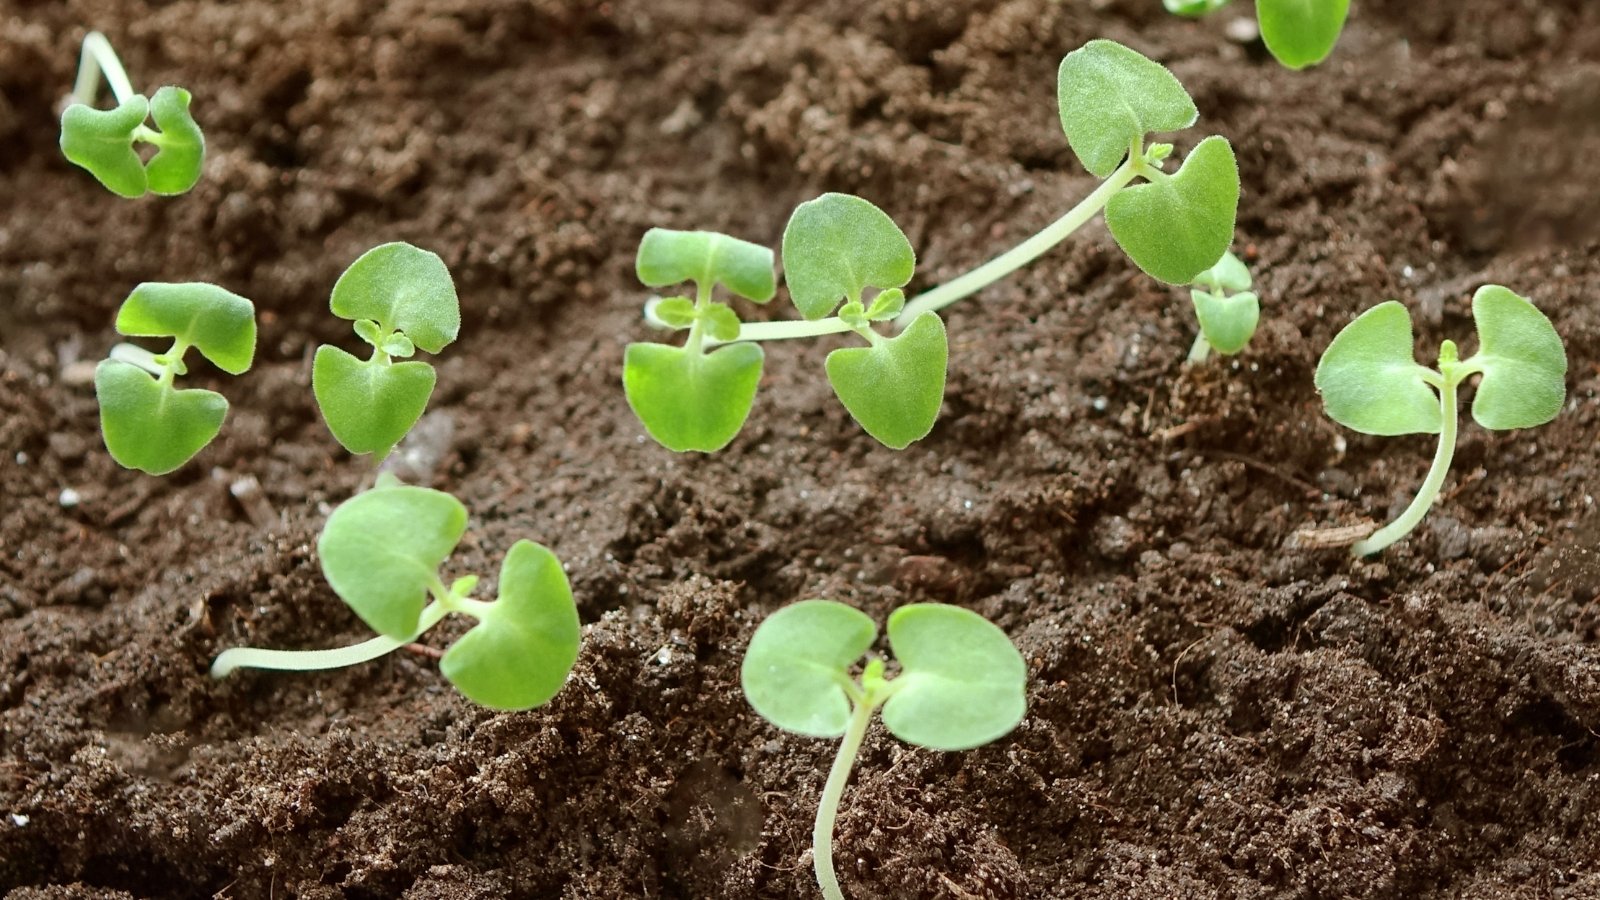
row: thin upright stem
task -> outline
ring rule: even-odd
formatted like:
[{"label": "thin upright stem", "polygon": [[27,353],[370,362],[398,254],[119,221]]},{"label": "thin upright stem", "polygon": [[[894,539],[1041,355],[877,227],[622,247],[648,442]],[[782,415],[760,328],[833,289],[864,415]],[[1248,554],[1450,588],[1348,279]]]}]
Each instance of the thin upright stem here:
[{"label": "thin upright stem", "polygon": [[348,647],[311,651],[286,651],[250,648],[232,648],[224,651],[214,660],[210,673],[213,678],[222,679],[241,667],[290,671],[312,671],[345,667],[371,661],[410,643],[440,621],[448,612],[442,604],[436,601],[429,604],[422,613],[415,634],[403,640],[382,635]]},{"label": "thin upright stem", "polygon": [[1197,334],[1192,345],[1187,358],[1187,364],[1196,365],[1205,362],[1209,357],[1212,348],[1203,331]]},{"label": "thin upright stem", "polygon": [[826,900],[844,900],[833,865],[832,844],[838,809],[850,774],[877,704],[872,697],[865,697],[856,702],[844,736],[826,782],[820,802],[813,832],[814,869],[818,883]]},{"label": "thin upright stem", "polygon": [[73,101],[93,107],[102,72],[119,105],[134,96],[135,92],[124,68],[107,38],[101,32],[90,32],[83,40],[79,69],[72,96]]},{"label": "thin upright stem", "polygon": [[1419,491],[1405,511],[1392,522],[1352,546],[1352,554],[1358,557],[1376,553],[1408,535],[1420,522],[1438,497],[1452,461],[1457,437],[1458,417],[1456,398],[1457,381],[1448,370],[1438,385],[1441,405],[1442,424],[1437,448],[1429,471]]}]

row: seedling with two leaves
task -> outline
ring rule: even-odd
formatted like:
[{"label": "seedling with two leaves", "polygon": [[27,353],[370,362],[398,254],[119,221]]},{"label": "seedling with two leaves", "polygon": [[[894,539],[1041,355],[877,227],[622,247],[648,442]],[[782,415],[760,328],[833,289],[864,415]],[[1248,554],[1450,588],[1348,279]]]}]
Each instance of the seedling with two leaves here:
[{"label": "seedling with two leaves", "polygon": [[[1104,182],[1073,209],[1008,252],[908,302],[902,290],[914,273],[915,257],[909,241],[886,213],[859,197],[829,193],[797,207],[781,240],[785,275],[791,297],[804,320],[742,324],[731,308],[711,300],[712,286],[719,282],[738,295],[762,304],[775,293],[770,250],[725,235],[652,229],[641,244],[637,267],[642,282],[655,288],[693,280],[697,299],[669,298],[647,307],[647,319],[660,327],[690,330],[684,348],[653,344],[629,345],[623,377],[630,405],[654,438],[674,451],[717,451],[734,439],[751,410],[764,357],[756,342],[855,333],[868,345],[830,353],[825,369],[836,394],[864,430],[886,445],[899,450],[930,433],[942,402],[948,351],[944,325],[936,313],[1031,262],[1103,211],[1113,238],[1141,270],[1166,283],[1185,284],[1218,262],[1231,241],[1239,193],[1238,169],[1230,144],[1218,135],[1201,140],[1176,172],[1163,171],[1172,144],[1144,144],[1148,134],[1189,128],[1199,113],[1177,78],[1159,64],[1115,42],[1096,40],[1064,57],[1058,75],[1058,105],[1062,128],[1081,163]],[[878,332],[878,324],[887,324],[894,337]]]},{"label": "seedling with two leaves", "polygon": [[1246,346],[1256,330],[1259,319],[1259,298],[1251,289],[1252,281],[1248,268],[1232,252],[1227,252],[1216,265],[1197,276],[1192,283],[1191,294],[1200,328],[1191,348],[1187,361],[1192,364],[1204,363],[1213,349],[1224,355],[1235,355]]},{"label": "seedling with two leaves", "polygon": [[1430,468],[1417,495],[1398,518],[1351,547],[1356,557],[1376,553],[1411,533],[1438,497],[1453,458],[1458,426],[1457,387],[1470,376],[1481,375],[1470,412],[1481,426],[1493,430],[1531,428],[1551,421],[1564,405],[1567,362],[1562,342],[1548,318],[1524,298],[1499,285],[1485,285],[1476,292],[1471,305],[1480,345],[1477,353],[1462,361],[1452,340],[1442,342],[1436,370],[1414,361],[1411,319],[1404,306],[1395,301],[1384,302],[1363,313],[1336,336],[1319,361],[1314,380],[1330,418],[1360,433],[1389,436],[1417,433],[1439,434],[1439,442]]},{"label": "seedling with two leaves", "polygon": [[864,613],[832,600],[807,600],[785,607],[766,619],[754,633],[742,666],[741,681],[746,697],[759,714],[780,728],[809,737],[843,738],[822,793],[813,832],[814,871],[826,900],[844,900],[833,864],[832,843],[839,803],[873,715],[881,708],[883,723],[893,735],[913,745],[943,751],[969,750],[996,740],[1014,729],[1025,713],[1026,666],[1019,652],[1000,628],[967,609],[940,604],[912,604],[898,609],[888,618],[888,639],[901,671],[897,677],[887,678],[885,661],[873,655],[857,681],[848,672],[877,641],[877,625]]},{"label": "seedling with two leaves", "polygon": [[[1261,36],[1270,53],[1284,66],[1297,70],[1320,63],[1331,53],[1341,33],[1349,12],[1349,0],[1256,0],[1256,13]],[[1229,0],[1164,0],[1166,8],[1174,14],[1191,17],[1200,17],[1226,6]]]},{"label": "seedling with two leaves", "polygon": [[[120,61],[103,33],[91,32],[84,39],[78,75],[71,102],[62,114],[60,146],[65,158],[93,174],[106,188],[123,197],[136,198],[151,192],[162,195],[183,194],[192,188],[199,179],[204,157],[204,136],[189,112],[191,94],[176,86],[161,86],[151,98],[135,92]],[[102,72],[117,101],[117,108],[103,111],[94,107]],[[135,144],[151,144],[157,149],[146,163]],[[145,123],[153,117],[155,129]]]},{"label": "seedling with two leaves", "polygon": [[379,637],[345,648],[311,651],[284,651],[250,648],[232,648],[217,656],[210,673],[219,680],[241,667],[312,672],[371,661],[412,642],[452,612],[471,616],[478,623],[453,643],[440,660],[441,673],[466,697],[484,706],[504,710],[528,709],[544,704],[560,689],[578,657],[580,624],[568,581],[556,556],[544,546],[527,540],[516,541],[504,558],[494,603],[470,598],[479,578],[470,574],[445,585],[439,570],[463,537],[467,522],[467,508],[448,493],[387,481],[341,504],[330,516],[316,545],[323,572],[334,591]]}]

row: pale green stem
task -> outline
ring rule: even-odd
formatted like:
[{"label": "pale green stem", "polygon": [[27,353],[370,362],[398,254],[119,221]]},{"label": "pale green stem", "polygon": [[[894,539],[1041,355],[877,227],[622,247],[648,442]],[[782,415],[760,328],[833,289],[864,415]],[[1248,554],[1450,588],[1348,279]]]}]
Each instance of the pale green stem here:
[{"label": "pale green stem", "polygon": [[101,32],[91,32],[85,36],[82,47],[79,69],[71,100],[93,107],[102,72],[119,104],[134,96],[135,92],[125,70],[107,38]]},{"label": "pale green stem", "polygon": [[813,831],[814,871],[825,900],[844,900],[833,865],[832,844],[838,809],[850,774],[877,704],[869,696],[856,701],[851,717],[822,794]]},{"label": "pale green stem", "polygon": [[1446,366],[1444,376],[1438,384],[1441,406],[1442,424],[1438,444],[1431,467],[1418,493],[1403,513],[1392,522],[1352,546],[1352,554],[1359,557],[1376,553],[1408,535],[1420,522],[1438,497],[1451,464],[1456,443],[1458,418],[1456,399],[1457,380]]},{"label": "pale green stem", "polygon": [[1192,365],[1201,364],[1208,359],[1212,348],[1203,331],[1197,334],[1187,357],[1187,362]]},{"label": "pale green stem", "polygon": [[352,646],[317,651],[286,651],[250,648],[232,648],[218,655],[209,671],[213,678],[222,679],[238,668],[254,668],[293,671],[312,671],[345,667],[371,661],[410,643],[440,621],[450,611],[438,600],[428,605],[421,614],[416,631],[411,637],[403,640],[382,635]]},{"label": "pale green stem", "polygon": [[129,364],[141,369],[154,376],[161,376],[166,368],[160,362],[156,361],[156,354],[141,346],[129,343],[118,343],[112,347],[109,353],[110,359]]},{"label": "pale green stem", "polygon": [[709,305],[713,283],[707,277],[696,282],[696,296],[695,307],[696,317],[690,328],[689,334],[684,348],[691,354],[698,354],[708,345],[713,347],[721,343],[705,334],[704,314]]}]

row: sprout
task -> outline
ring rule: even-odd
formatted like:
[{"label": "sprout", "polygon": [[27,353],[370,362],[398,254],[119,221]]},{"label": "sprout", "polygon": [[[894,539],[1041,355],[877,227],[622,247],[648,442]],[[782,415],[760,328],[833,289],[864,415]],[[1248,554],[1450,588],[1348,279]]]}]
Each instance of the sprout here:
[{"label": "sprout", "polygon": [[[108,40],[98,32],[90,32],[84,39],[78,75],[71,102],[62,114],[60,144],[64,157],[92,173],[106,188],[123,197],[136,198],[151,192],[165,196],[185,193],[198,182],[204,157],[204,136],[189,112],[191,93],[177,86],[163,86],[150,98],[134,92],[127,75]],[[93,107],[102,71],[118,103],[116,109],[102,110]],[[146,163],[135,149],[136,142],[155,145],[156,153]],[[155,129],[145,125],[147,118],[154,118]]]},{"label": "sprout", "polygon": [[576,659],[580,638],[579,616],[561,563],[550,550],[532,541],[520,540],[507,553],[500,572],[497,601],[471,600],[478,576],[459,577],[446,586],[438,571],[466,532],[467,510],[456,498],[440,491],[386,482],[343,503],[330,516],[316,545],[324,574],[337,595],[381,636],[347,648],[313,651],[281,651],[238,647],[222,652],[213,663],[210,673],[219,680],[240,667],[303,671],[343,667],[372,660],[414,641],[452,611],[479,621],[448,649],[439,663],[442,674],[470,700],[494,709],[519,710],[543,705],[561,688]]},{"label": "sprout", "polygon": [[[1330,54],[1340,35],[1349,11],[1349,0],[1256,0],[1256,11],[1260,33],[1269,51],[1284,66],[1297,70],[1320,63]],[[1229,0],[1163,0],[1167,10],[1177,15],[1196,18],[1222,8]]]},{"label": "sprout", "polygon": [[437,380],[434,368],[424,361],[393,362],[413,356],[417,348],[436,354],[457,338],[460,326],[459,304],[450,274],[440,256],[405,243],[381,244],[362,255],[338,278],[329,303],[334,315],[354,322],[354,330],[373,350],[365,361],[329,344],[318,347],[313,364],[313,391],[320,410],[335,438],[352,454],[372,453],[380,462],[420,419]]},{"label": "sprout", "polygon": [[175,389],[174,377],[188,373],[183,357],[191,346],[222,370],[237,376],[250,369],[257,339],[253,303],[218,286],[201,283],[146,283],[138,285],[120,306],[114,327],[124,336],[173,338],[169,350],[158,355],[132,344],[120,344],[96,367],[95,386],[106,448],[120,465],[161,476],[182,466],[217,436],[229,406],[223,395],[205,389]]},{"label": "sprout", "polygon": [[1438,370],[1426,368],[1414,361],[1411,321],[1406,309],[1396,301],[1383,302],[1362,314],[1342,330],[1325,351],[1316,370],[1315,382],[1330,418],[1361,433],[1390,436],[1417,433],[1438,433],[1440,437],[1433,463],[1416,497],[1397,519],[1352,547],[1356,556],[1374,554],[1411,533],[1436,500],[1452,461],[1457,429],[1456,387],[1471,375],[1481,375],[1472,406],[1472,417],[1481,425],[1494,431],[1534,427],[1552,420],[1561,410],[1565,395],[1566,356],[1560,339],[1548,318],[1524,298],[1501,286],[1487,284],[1474,294],[1472,309],[1480,341],[1479,353],[1460,361],[1454,341],[1441,343]]},{"label": "sprout", "polygon": [[914,604],[897,609],[888,620],[889,642],[902,669],[898,678],[886,679],[884,660],[870,658],[859,680],[850,679],[849,670],[875,643],[877,627],[867,615],[833,600],[806,600],[777,611],[755,630],[743,664],[741,678],[746,697],[759,714],[780,728],[810,737],[843,738],[823,791],[813,833],[814,866],[819,886],[827,900],[844,900],[832,863],[832,839],[839,803],[872,716],[881,705],[884,727],[902,740],[921,747],[949,751],[970,749],[996,740],[1014,729],[1025,713],[1026,665],[1004,632],[972,611],[940,604]]},{"label": "sprout", "polygon": [[1188,363],[1195,364],[1205,362],[1213,348],[1223,355],[1234,355],[1246,346],[1256,330],[1259,318],[1259,303],[1257,295],[1249,290],[1252,284],[1251,275],[1242,261],[1228,251],[1218,263],[1195,278],[1191,295],[1200,327],[1189,354]]}]

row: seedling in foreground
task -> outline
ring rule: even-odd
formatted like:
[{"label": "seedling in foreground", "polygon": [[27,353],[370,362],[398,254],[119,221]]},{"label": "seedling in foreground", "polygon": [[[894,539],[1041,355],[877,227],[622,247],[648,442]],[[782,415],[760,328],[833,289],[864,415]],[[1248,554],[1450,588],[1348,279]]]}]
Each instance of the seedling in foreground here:
[{"label": "seedling in foreground", "polygon": [[211,675],[221,679],[240,667],[304,671],[343,667],[372,660],[412,642],[451,612],[473,616],[479,622],[448,649],[440,660],[441,673],[468,698],[490,708],[509,710],[529,709],[545,703],[561,688],[577,657],[581,629],[569,585],[558,558],[544,546],[524,539],[513,544],[500,571],[497,601],[490,603],[469,598],[479,578],[465,575],[446,586],[438,571],[464,535],[467,519],[466,507],[447,493],[388,481],[347,501],[332,512],[317,545],[324,576],[341,599],[381,636],[353,646],[330,650],[294,651],[236,648],[221,653],[213,663]]},{"label": "seedling in foreground", "polygon": [[[1320,63],[1330,54],[1340,35],[1349,12],[1349,0],[1256,0],[1256,12],[1261,36],[1269,51],[1284,66],[1296,70]],[[1200,17],[1225,6],[1229,0],[1164,0],[1166,8],[1174,14],[1192,17]]]},{"label": "seedling in foreground", "polygon": [[[189,191],[199,179],[204,156],[204,136],[189,112],[192,95],[181,87],[161,86],[150,99],[135,92],[125,71],[106,37],[93,31],[84,38],[78,75],[70,104],[62,114],[60,145],[65,158],[91,172],[106,188],[123,197],[138,198],[149,192],[171,196]],[[113,110],[93,108],[102,72],[119,105]],[[136,142],[154,145],[156,153],[145,163],[135,147]],[[147,118],[153,118],[156,128],[146,125]]]},{"label": "seedling in foreground", "polygon": [[313,363],[313,389],[320,411],[336,439],[352,454],[372,453],[380,462],[421,418],[436,383],[436,372],[426,361],[406,361],[418,348],[436,354],[457,337],[460,326],[459,303],[449,271],[439,256],[400,241],[377,246],[361,256],[343,273],[334,286],[329,307],[336,316],[354,321],[354,330],[373,350],[367,361],[330,345],[319,346]]},{"label": "seedling in foreground", "polygon": [[1551,421],[1563,407],[1567,363],[1563,345],[1549,319],[1524,298],[1499,285],[1486,285],[1476,292],[1471,305],[1480,343],[1479,353],[1460,361],[1454,341],[1442,342],[1437,371],[1414,362],[1411,321],[1406,309],[1396,301],[1383,302],[1359,316],[1338,334],[1321,358],[1314,378],[1330,418],[1357,431],[1378,436],[1436,432],[1440,437],[1433,463],[1416,497],[1397,519],[1351,547],[1355,556],[1374,554],[1411,533],[1437,498],[1452,460],[1457,430],[1456,387],[1471,375],[1481,375],[1472,406],[1472,416],[1481,426],[1494,430],[1529,428]]},{"label": "seedling in foreground", "polygon": [[[683,351],[664,345],[632,344],[624,376],[631,405],[653,437],[670,449],[716,451],[734,438],[748,413],[760,375],[759,347],[731,354],[703,352],[715,345],[801,338],[853,332],[868,340],[869,347],[835,351],[826,368],[836,393],[864,429],[889,447],[901,448],[929,433],[942,400],[947,344],[942,320],[929,316],[1031,262],[1103,211],[1114,240],[1142,270],[1161,281],[1184,285],[1219,261],[1232,238],[1240,180],[1231,145],[1217,135],[1201,141],[1175,173],[1163,171],[1172,144],[1144,145],[1148,134],[1187,128],[1197,120],[1196,106],[1175,77],[1161,65],[1115,42],[1096,40],[1065,56],[1057,78],[1061,127],[1082,164],[1105,181],[1066,215],[1006,253],[906,303],[900,288],[910,280],[915,260],[908,241],[887,215],[863,199],[832,193],[798,207],[784,234],[785,270],[792,297],[805,320],[740,325],[734,312],[721,306],[712,330],[702,300],[666,299],[647,309],[647,318],[660,326],[691,329]],[[693,273],[712,267],[714,253],[685,246],[668,267],[646,265],[660,256],[661,235],[704,235],[653,229],[640,248],[640,279],[653,287],[694,279],[706,295],[712,282]],[[640,374],[647,358],[665,372],[669,359],[676,370],[647,379]],[[874,322],[889,322],[900,335],[893,339],[874,332]],[[762,249],[737,241],[752,260]],[[749,298],[765,303],[771,291]],[[761,271],[770,275],[770,253]],[[687,260],[703,259],[698,269]]]},{"label": "seedling in foreground", "polygon": [[216,437],[229,407],[223,395],[205,389],[175,389],[174,377],[188,373],[183,357],[191,346],[222,370],[237,376],[250,369],[257,336],[252,302],[209,283],[146,283],[138,285],[119,308],[115,326],[122,335],[141,337],[172,337],[173,343],[165,353],[156,354],[132,344],[120,344],[96,367],[95,386],[104,440],[111,455],[122,466],[161,476],[180,467]]},{"label": "seedling in foreground", "polygon": [[1213,348],[1223,355],[1233,355],[1245,347],[1253,335],[1259,321],[1259,301],[1257,295],[1249,291],[1252,281],[1248,268],[1236,256],[1228,251],[1216,265],[1197,276],[1190,293],[1200,327],[1188,357],[1188,363],[1197,364],[1205,361]]},{"label": "seedling in foreground", "polygon": [[862,612],[832,600],[806,600],[777,611],[755,630],[742,667],[742,687],[755,711],[780,728],[806,736],[843,739],[825,785],[814,828],[814,869],[825,899],[844,900],[832,863],[833,830],[840,800],[874,712],[881,707],[884,726],[898,738],[920,747],[949,751],[971,749],[1005,736],[1020,722],[1025,711],[1026,663],[1001,629],[969,610],[940,604],[914,604],[897,609],[888,620],[889,643],[902,669],[898,678],[885,678],[885,661],[872,657],[857,681],[847,673],[876,642],[876,624]]}]

